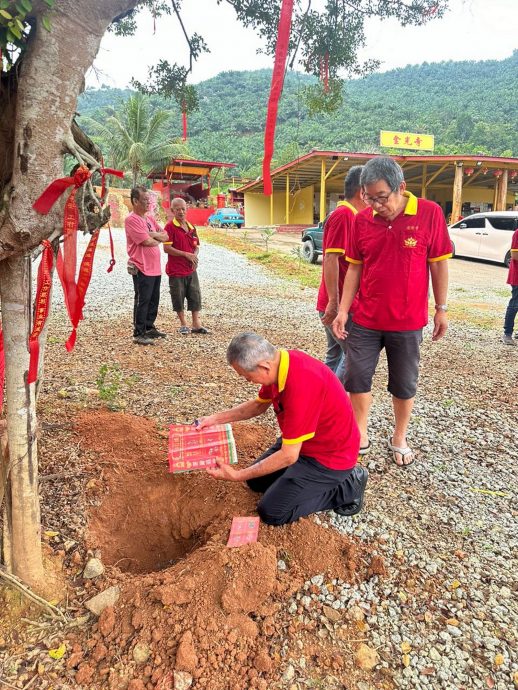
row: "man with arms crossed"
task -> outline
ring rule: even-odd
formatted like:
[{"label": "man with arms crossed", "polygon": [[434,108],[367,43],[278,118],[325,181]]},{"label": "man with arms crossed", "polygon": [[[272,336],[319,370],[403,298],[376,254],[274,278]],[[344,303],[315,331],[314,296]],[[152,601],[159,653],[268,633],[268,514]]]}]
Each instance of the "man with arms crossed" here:
[{"label": "man with arms crossed", "polygon": [[281,525],[318,511],[330,509],[341,515],[353,515],[361,511],[368,472],[356,463],[359,447],[359,432],[347,394],[336,376],[321,362],[300,351],[294,350],[278,350],[262,337],[253,333],[244,333],[233,338],[227,350],[227,360],[239,376],[261,386],[256,398],[230,409],[197,420],[198,428],[244,420],[263,414],[272,404],[281,430],[281,438],[252,465],[243,469],[236,469],[225,463],[207,471],[213,478],[234,481],[245,481],[252,490],[264,494],[256,508],[263,521],[272,525]]},{"label": "man with arms crossed", "polygon": [[158,312],[160,296],[161,270],[161,253],[159,249],[160,243],[168,239],[167,235],[153,218],[147,215],[149,200],[148,190],[144,187],[140,186],[131,189],[130,198],[133,210],[127,217],[125,221],[125,228],[127,244],[128,262],[128,270],[133,278],[134,287],[133,342],[140,345],[153,345],[156,339],[167,336],[155,328],[155,322]]},{"label": "man with arms crossed", "polygon": [[[369,445],[367,430],[368,415],[372,400],[371,390],[372,380],[381,350],[385,347],[389,374],[388,389],[392,396],[395,424],[394,432],[387,440],[397,466],[408,466],[415,460],[406,440],[406,434],[416,394],[422,330],[428,321],[428,287],[430,274],[435,302],[435,313],[432,340],[438,341],[447,331],[446,303],[448,280],[447,259],[451,257],[451,243],[442,211],[438,205],[407,192],[401,167],[389,157],[378,157],[370,160],[364,167],[361,178],[365,201],[370,207],[357,215],[347,248],[347,261],[351,264],[347,273],[338,315],[333,323],[335,336],[348,339],[347,350],[345,388],[349,393],[361,434],[361,447]],[[350,307],[359,288],[361,296],[349,331],[344,330]]]},{"label": "man with arms crossed", "polygon": [[[327,350],[325,363],[338,377],[343,384],[345,373],[345,353],[346,341],[338,338],[334,335],[331,325],[337,314],[345,276],[349,265],[345,258],[347,238],[357,213],[366,207],[362,197],[362,191],[360,181],[362,166],[352,166],[346,177],[344,186],[345,200],[338,203],[337,207],[329,216],[324,225],[322,278],[317,300],[317,309],[326,333],[327,343]],[[355,311],[352,306],[351,312]]]}]

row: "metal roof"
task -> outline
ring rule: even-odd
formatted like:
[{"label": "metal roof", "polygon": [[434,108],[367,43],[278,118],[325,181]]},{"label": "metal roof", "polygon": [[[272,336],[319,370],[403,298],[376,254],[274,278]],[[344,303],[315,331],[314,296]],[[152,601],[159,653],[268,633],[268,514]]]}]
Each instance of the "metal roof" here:
[{"label": "metal roof", "polygon": [[[508,190],[518,192],[518,159],[512,158],[469,155],[396,155],[391,157],[403,167],[406,182],[409,187],[421,187],[425,165],[427,184],[431,187],[453,186],[455,163],[464,163],[464,176],[463,187],[469,186],[482,188],[494,187],[494,170],[507,169],[516,173],[513,180],[513,175],[509,175]],[[371,159],[385,154],[313,150],[308,153],[272,171],[272,184],[275,191],[286,191],[286,175],[289,175],[289,185],[291,194],[312,184],[320,190],[321,161],[326,160],[326,173],[334,166],[326,181],[326,192],[331,193],[343,193],[343,181],[349,169],[355,165],[360,165]],[[236,191],[264,193],[263,178],[261,177],[241,187]],[[473,172],[468,176],[466,170],[473,168]]]}]

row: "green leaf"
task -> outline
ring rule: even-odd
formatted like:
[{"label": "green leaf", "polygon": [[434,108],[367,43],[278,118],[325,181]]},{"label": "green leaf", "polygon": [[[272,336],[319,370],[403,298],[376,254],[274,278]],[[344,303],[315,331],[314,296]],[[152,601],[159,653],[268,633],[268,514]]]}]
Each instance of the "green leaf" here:
[{"label": "green leaf", "polygon": [[0,9],[0,15],[9,20],[12,20],[13,16],[6,11],[7,10],[1,9]]},{"label": "green leaf", "polygon": [[32,11],[32,3],[29,1],[31,0],[21,0],[21,4],[23,7],[26,13],[28,13]]},{"label": "green leaf", "polygon": [[19,28],[14,22],[10,22],[8,26],[10,31],[17,39],[21,39],[22,37],[22,33]]},{"label": "green leaf", "polygon": [[23,7],[22,3],[17,1],[16,3],[15,1],[15,7],[19,15],[25,16],[25,10]]},{"label": "green leaf", "polygon": [[42,24],[45,29],[49,32],[51,31],[52,27],[51,21],[47,15],[43,15],[42,18]]},{"label": "green leaf", "polygon": [[15,21],[20,30],[21,31],[23,32],[25,28],[23,24],[17,16],[15,19]]},{"label": "green leaf", "polygon": [[51,8],[52,8],[54,4],[54,0],[44,0],[48,7]]},{"label": "green leaf", "polygon": [[10,4],[9,0],[0,0],[0,9],[6,9]]}]

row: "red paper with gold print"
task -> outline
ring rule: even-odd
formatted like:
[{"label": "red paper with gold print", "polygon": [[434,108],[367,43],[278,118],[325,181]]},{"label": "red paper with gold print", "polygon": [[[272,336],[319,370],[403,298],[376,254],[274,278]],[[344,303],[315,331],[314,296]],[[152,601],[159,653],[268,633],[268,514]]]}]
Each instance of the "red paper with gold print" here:
[{"label": "red paper with gold print", "polygon": [[217,461],[226,464],[237,464],[237,453],[230,423],[223,425],[215,425],[198,431],[194,425],[171,425],[169,435],[169,446],[168,453],[169,471],[173,473],[213,468],[217,466]]},{"label": "red paper with gold print", "polygon": [[46,320],[48,316],[50,305],[50,298],[52,283],[52,277],[51,273],[53,264],[54,256],[52,247],[48,239],[42,242],[44,248],[41,257],[40,265],[38,270],[37,287],[33,328],[29,338],[29,346],[30,356],[28,376],[27,380],[28,384],[34,383],[37,379],[39,356],[39,337],[45,325]]},{"label": "red paper with gold print", "polygon": [[234,547],[257,542],[259,529],[259,517],[234,517],[232,523],[231,529],[228,541],[226,546]]}]

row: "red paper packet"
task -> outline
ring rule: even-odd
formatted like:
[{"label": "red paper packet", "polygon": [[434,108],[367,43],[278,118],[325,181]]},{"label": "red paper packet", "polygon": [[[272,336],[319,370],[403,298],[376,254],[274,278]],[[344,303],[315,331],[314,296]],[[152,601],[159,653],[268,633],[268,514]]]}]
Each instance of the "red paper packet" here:
[{"label": "red paper packet", "polygon": [[234,517],[232,523],[227,546],[232,547],[240,546],[240,545],[257,542],[259,527],[259,517]]},{"label": "red paper packet", "polygon": [[171,425],[169,432],[169,442],[168,455],[169,471],[173,473],[190,471],[217,467],[217,461],[227,464],[237,464],[237,452],[230,424],[212,426],[198,431],[193,425]]}]

